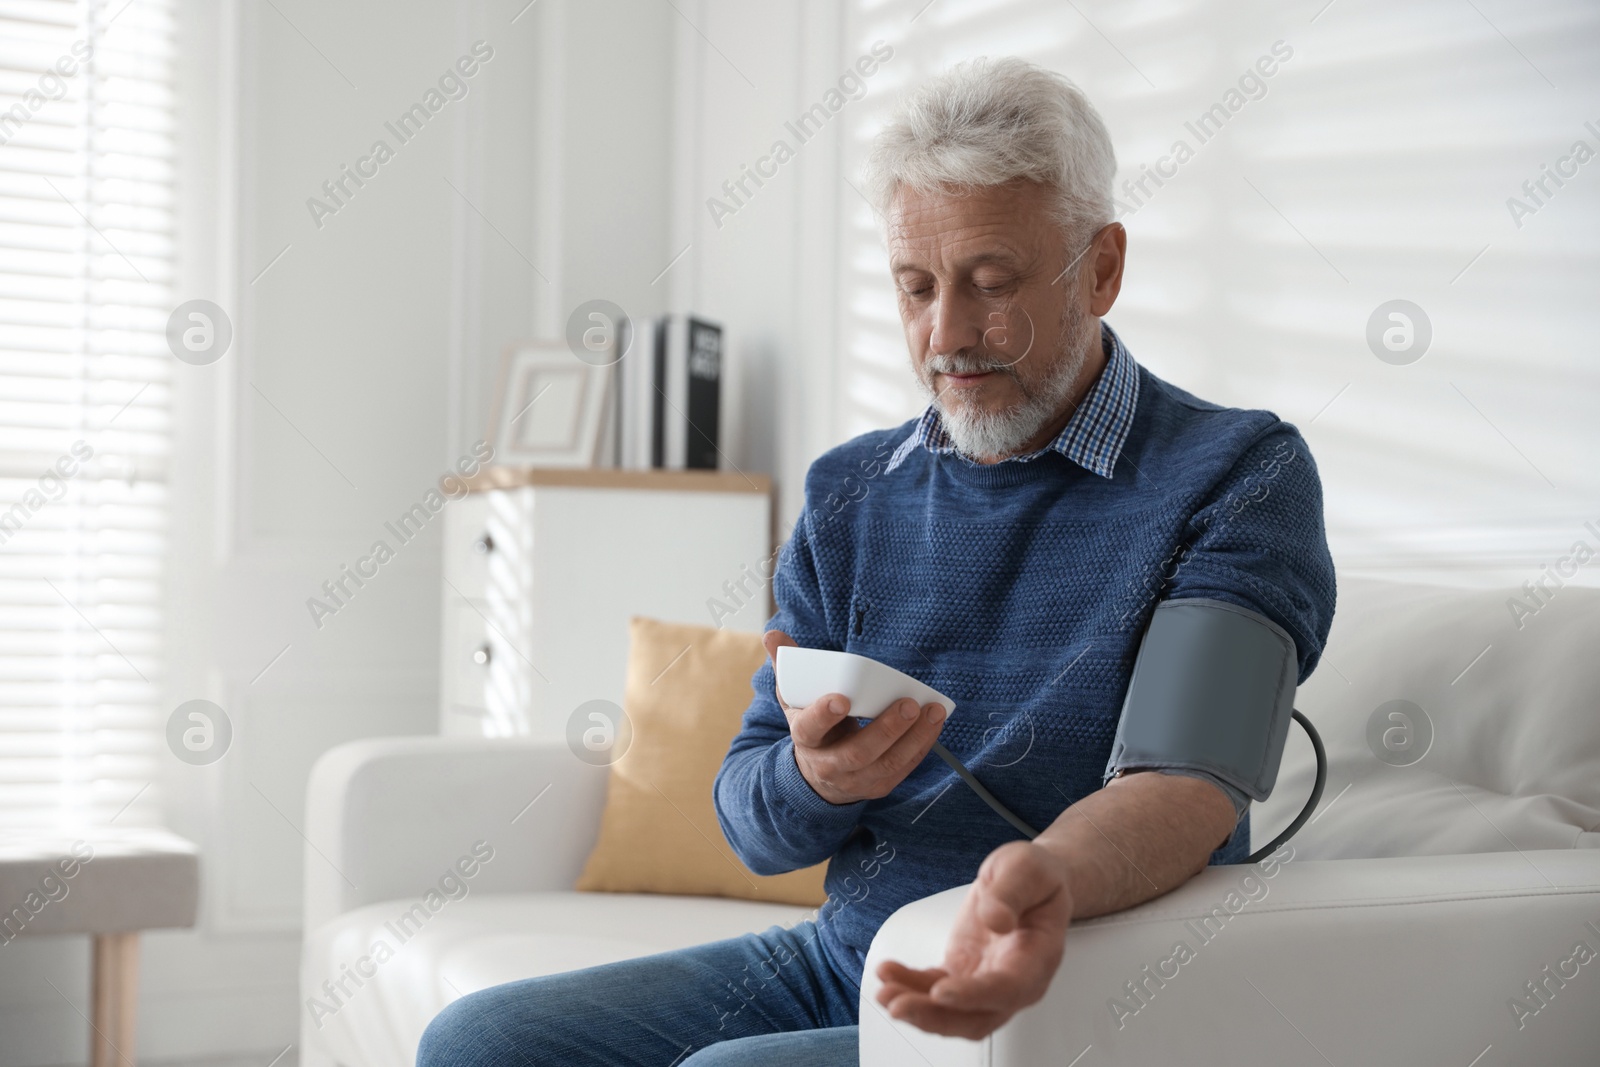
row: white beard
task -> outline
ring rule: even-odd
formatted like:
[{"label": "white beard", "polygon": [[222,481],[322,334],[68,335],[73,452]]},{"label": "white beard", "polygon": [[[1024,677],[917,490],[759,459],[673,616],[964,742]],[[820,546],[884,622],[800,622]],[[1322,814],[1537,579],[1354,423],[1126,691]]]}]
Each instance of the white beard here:
[{"label": "white beard", "polygon": [[[1001,362],[984,351],[961,357],[934,354],[918,370],[919,384],[938,409],[943,427],[956,451],[972,460],[1006,456],[1016,453],[1053,420],[1059,416],[1088,357],[1089,351],[1095,321],[1081,312],[1075,304],[1069,302],[1061,317],[1059,350],[1046,378],[1034,386],[1024,385],[1011,364]],[[949,393],[935,393],[931,383],[936,373],[972,373],[993,369],[1013,378],[1024,399],[1009,409],[996,412],[959,401],[949,402]]]}]

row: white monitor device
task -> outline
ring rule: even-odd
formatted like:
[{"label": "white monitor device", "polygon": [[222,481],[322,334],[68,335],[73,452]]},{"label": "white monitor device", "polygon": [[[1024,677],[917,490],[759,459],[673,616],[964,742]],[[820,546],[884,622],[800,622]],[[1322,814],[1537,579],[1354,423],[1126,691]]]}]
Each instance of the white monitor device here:
[{"label": "white monitor device", "polygon": [[774,665],[778,690],[784,703],[791,708],[802,708],[831,693],[839,693],[850,699],[852,717],[872,720],[898,700],[911,697],[921,705],[938,703],[943,705],[948,716],[955,708],[954,701],[910,676],[868,657],[853,653],[785,646],[778,648]]}]

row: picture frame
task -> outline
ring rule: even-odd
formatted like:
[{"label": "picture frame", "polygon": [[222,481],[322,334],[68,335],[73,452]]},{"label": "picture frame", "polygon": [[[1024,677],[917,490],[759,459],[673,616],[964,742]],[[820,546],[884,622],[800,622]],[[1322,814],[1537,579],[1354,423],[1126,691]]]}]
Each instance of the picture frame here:
[{"label": "picture frame", "polygon": [[612,376],[612,365],[598,366],[577,358],[564,342],[525,341],[509,345],[504,352],[491,408],[488,439],[494,450],[495,466],[592,468],[600,462]]}]

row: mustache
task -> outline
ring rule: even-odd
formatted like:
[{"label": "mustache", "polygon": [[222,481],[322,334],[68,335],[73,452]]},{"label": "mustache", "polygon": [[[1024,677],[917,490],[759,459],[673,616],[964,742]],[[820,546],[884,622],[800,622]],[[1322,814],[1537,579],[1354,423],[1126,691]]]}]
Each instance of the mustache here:
[{"label": "mustache", "polygon": [[932,354],[923,363],[924,369],[931,375],[940,373],[955,374],[974,374],[992,371],[999,371],[1015,376],[1011,362],[999,360],[985,354]]}]

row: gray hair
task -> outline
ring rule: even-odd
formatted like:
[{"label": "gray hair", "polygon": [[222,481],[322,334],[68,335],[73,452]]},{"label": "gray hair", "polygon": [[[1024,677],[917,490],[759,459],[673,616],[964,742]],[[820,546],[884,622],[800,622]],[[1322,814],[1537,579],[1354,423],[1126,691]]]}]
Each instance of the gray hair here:
[{"label": "gray hair", "polygon": [[990,187],[1021,178],[1044,184],[1058,192],[1053,217],[1074,244],[1113,220],[1114,151],[1103,121],[1084,93],[1067,77],[1022,59],[979,57],[956,65],[928,81],[901,102],[897,112],[875,138],[865,165],[872,203],[885,215],[897,190],[903,186],[920,191]]}]

